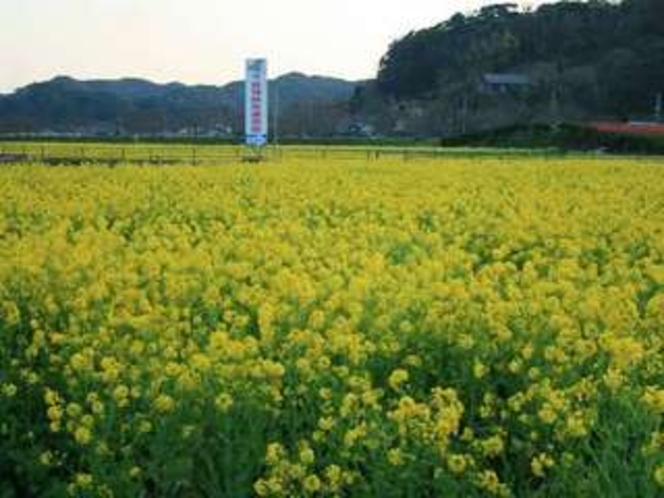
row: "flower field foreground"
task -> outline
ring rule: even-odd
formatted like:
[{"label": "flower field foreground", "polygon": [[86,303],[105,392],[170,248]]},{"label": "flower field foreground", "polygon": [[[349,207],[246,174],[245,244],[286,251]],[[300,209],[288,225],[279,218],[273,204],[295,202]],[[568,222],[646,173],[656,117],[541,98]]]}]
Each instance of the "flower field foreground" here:
[{"label": "flower field foreground", "polygon": [[653,161],[514,158],[407,162],[387,159],[366,164],[329,160],[220,167],[5,167],[0,172],[0,492],[4,496],[490,496],[663,496],[664,480],[664,166]]}]

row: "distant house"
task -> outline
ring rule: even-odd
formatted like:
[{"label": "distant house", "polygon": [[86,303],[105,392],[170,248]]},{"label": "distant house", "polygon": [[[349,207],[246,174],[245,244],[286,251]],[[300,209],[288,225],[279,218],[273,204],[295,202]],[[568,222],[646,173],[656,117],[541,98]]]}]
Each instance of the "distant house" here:
[{"label": "distant house", "polygon": [[619,134],[642,135],[664,135],[664,124],[655,122],[633,122],[598,122],[590,123],[590,127],[598,132]]},{"label": "distant house", "polygon": [[520,91],[527,88],[531,85],[531,80],[527,75],[510,73],[487,73],[482,76],[481,86],[482,90],[488,93],[505,93],[509,91]]},{"label": "distant house", "polygon": [[349,125],[346,130],[345,134],[350,136],[359,137],[370,137],[374,135],[375,130],[373,126],[369,124],[358,122],[354,122]]}]

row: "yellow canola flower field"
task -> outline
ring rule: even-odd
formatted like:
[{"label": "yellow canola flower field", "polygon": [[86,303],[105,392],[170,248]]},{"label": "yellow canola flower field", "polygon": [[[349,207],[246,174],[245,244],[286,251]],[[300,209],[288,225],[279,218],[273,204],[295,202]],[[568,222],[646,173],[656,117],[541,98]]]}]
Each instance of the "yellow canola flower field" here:
[{"label": "yellow canola flower field", "polygon": [[0,169],[0,486],[5,496],[340,496],[504,496],[660,496],[664,495],[664,166],[658,161],[544,158],[342,161],[330,159],[216,167],[48,167],[25,165]]}]

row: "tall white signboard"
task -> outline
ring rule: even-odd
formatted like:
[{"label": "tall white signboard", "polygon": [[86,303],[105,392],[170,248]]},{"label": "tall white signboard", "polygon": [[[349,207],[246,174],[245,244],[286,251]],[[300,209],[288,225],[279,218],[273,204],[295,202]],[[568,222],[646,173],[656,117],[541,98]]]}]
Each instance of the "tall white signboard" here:
[{"label": "tall white signboard", "polygon": [[267,72],[267,63],[265,59],[248,59],[246,63],[245,98],[245,130],[246,144],[250,146],[256,146],[260,147],[267,144],[268,132],[268,95]]}]

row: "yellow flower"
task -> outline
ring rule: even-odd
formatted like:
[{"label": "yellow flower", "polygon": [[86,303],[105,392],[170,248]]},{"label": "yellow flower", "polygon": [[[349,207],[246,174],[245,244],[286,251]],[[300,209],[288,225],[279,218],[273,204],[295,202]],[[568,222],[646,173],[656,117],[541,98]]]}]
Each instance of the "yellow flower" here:
[{"label": "yellow flower", "polygon": [[47,388],[44,395],[44,400],[47,405],[51,406],[59,404],[61,399],[58,393],[52,390]]},{"label": "yellow flower", "polygon": [[86,473],[79,473],[75,475],[74,481],[77,486],[83,489],[90,488],[93,482],[93,478],[90,474]]},{"label": "yellow flower", "polygon": [[169,396],[164,394],[160,394],[156,399],[154,403],[157,411],[161,413],[168,413],[173,411],[175,406],[175,401]]},{"label": "yellow flower", "polygon": [[549,403],[545,403],[543,407],[539,410],[538,415],[539,417],[545,424],[550,425],[556,421],[557,417],[557,413]]},{"label": "yellow flower", "polygon": [[478,361],[475,361],[473,368],[473,374],[476,379],[482,379],[486,374],[488,370],[486,366],[482,363]]},{"label": "yellow flower", "polygon": [[565,431],[567,435],[573,438],[582,438],[588,435],[588,431],[587,424],[582,413],[578,412],[568,415],[565,421]]},{"label": "yellow flower", "polygon": [[332,430],[334,428],[335,424],[335,420],[331,417],[323,417],[319,420],[318,425],[318,427],[323,431],[328,432]]},{"label": "yellow flower", "polygon": [[144,420],[139,423],[138,428],[138,432],[142,434],[146,434],[150,432],[151,432],[153,427],[151,422],[148,420]]},{"label": "yellow flower", "polygon": [[226,393],[221,393],[215,400],[215,405],[221,413],[225,413],[229,411],[233,404],[233,400],[232,396]]},{"label": "yellow flower", "polygon": [[254,484],[253,487],[255,492],[257,496],[262,497],[268,496],[270,493],[270,489],[266,480],[262,479],[258,479]]},{"label": "yellow flower", "polygon": [[299,459],[301,463],[307,466],[313,465],[315,461],[315,453],[308,445],[304,445],[300,450],[299,455]]},{"label": "yellow flower", "polygon": [[554,466],[555,462],[549,455],[545,453],[541,453],[535,457],[531,461],[531,469],[533,474],[537,477],[541,478],[545,477],[546,471],[550,468]]},{"label": "yellow flower", "polygon": [[303,483],[303,488],[307,493],[312,494],[318,492],[321,488],[321,483],[319,478],[314,474],[310,474],[304,478]]},{"label": "yellow flower", "polygon": [[120,408],[121,407],[126,407],[129,403],[128,397],[129,395],[129,390],[127,386],[123,385],[119,385],[114,389],[113,393],[113,397]]},{"label": "yellow flower", "polygon": [[20,322],[21,316],[20,310],[13,301],[4,301],[0,310],[0,311],[4,317],[4,321],[9,325],[16,325]]},{"label": "yellow flower", "polygon": [[480,473],[478,477],[478,483],[479,487],[494,495],[501,495],[505,494],[504,489],[504,485],[500,481],[496,473],[492,470],[485,470]]},{"label": "yellow flower", "polygon": [[391,388],[395,390],[399,390],[403,384],[409,380],[409,375],[408,371],[404,369],[398,368],[393,371],[389,377],[388,383]]},{"label": "yellow flower", "polygon": [[87,427],[81,426],[76,429],[74,433],[74,437],[77,442],[82,445],[87,445],[90,441],[92,436],[91,432]]},{"label": "yellow flower", "polygon": [[343,483],[343,474],[342,470],[338,465],[332,464],[325,469],[325,477],[327,480],[329,488],[333,491],[339,491]]},{"label": "yellow flower", "polygon": [[276,466],[284,458],[286,454],[285,450],[281,444],[276,442],[274,443],[270,443],[267,447],[265,461],[267,465],[272,466]]},{"label": "yellow flower", "polygon": [[53,422],[57,422],[61,420],[63,415],[63,410],[58,406],[53,405],[55,406],[50,406],[47,410],[47,417]]},{"label": "yellow flower", "polygon": [[10,398],[14,397],[16,395],[17,391],[17,387],[12,383],[7,383],[2,385],[2,393],[5,397]]},{"label": "yellow flower", "polygon": [[282,482],[280,478],[276,477],[274,477],[267,479],[258,479],[254,485],[254,490],[258,496],[282,496],[284,492],[284,487]]},{"label": "yellow flower", "polygon": [[395,448],[388,451],[388,460],[391,465],[397,467],[403,466],[405,464],[405,460],[402,452],[399,448]]},{"label": "yellow flower", "polygon": [[41,464],[45,466],[49,466],[52,465],[54,459],[53,457],[53,453],[50,451],[46,451],[42,453],[41,454],[39,458]]},{"label": "yellow flower", "polygon": [[362,423],[355,427],[348,430],[344,436],[344,446],[348,449],[354,447],[357,442],[366,436],[366,423]]},{"label": "yellow flower", "polygon": [[655,481],[660,487],[664,488],[664,465],[660,465],[655,469],[654,474],[653,476]]},{"label": "yellow flower", "polygon": [[79,404],[75,403],[69,403],[66,408],[66,412],[69,417],[75,418],[79,417],[82,413],[82,408]]},{"label": "yellow flower", "polygon": [[642,398],[643,402],[653,411],[658,414],[664,414],[664,389],[660,389],[653,386],[649,386],[645,388],[645,392]]},{"label": "yellow flower", "polygon": [[621,371],[617,368],[611,367],[607,371],[603,378],[604,383],[607,387],[613,391],[615,391],[621,387],[625,383],[625,378]]},{"label": "yellow flower", "polygon": [[309,323],[310,327],[314,330],[318,330],[322,329],[325,324],[325,318],[326,320],[325,313],[321,310],[317,309],[312,312],[309,318]]},{"label": "yellow flower", "polygon": [[499,455],[503,452],[504,448],[504,444],[502,439],[499,435],[495,435],[481,442],[482,450],[485,456],[495,457]]},{"label": "yellow flower", "polygon": [[461,474],[466,470],[468,462],[466,458],[462,455],[455,454],[451,455],[447,458],[447,463],[448,467],[452,473],[457,474]]},{"label": "yellow flower", "polygon": [[656,431],[651,434],[650,439],[647,443],[642,446],[642,454],[649,457],[655,455],[662,449],[664,449],[664,432]]}]

